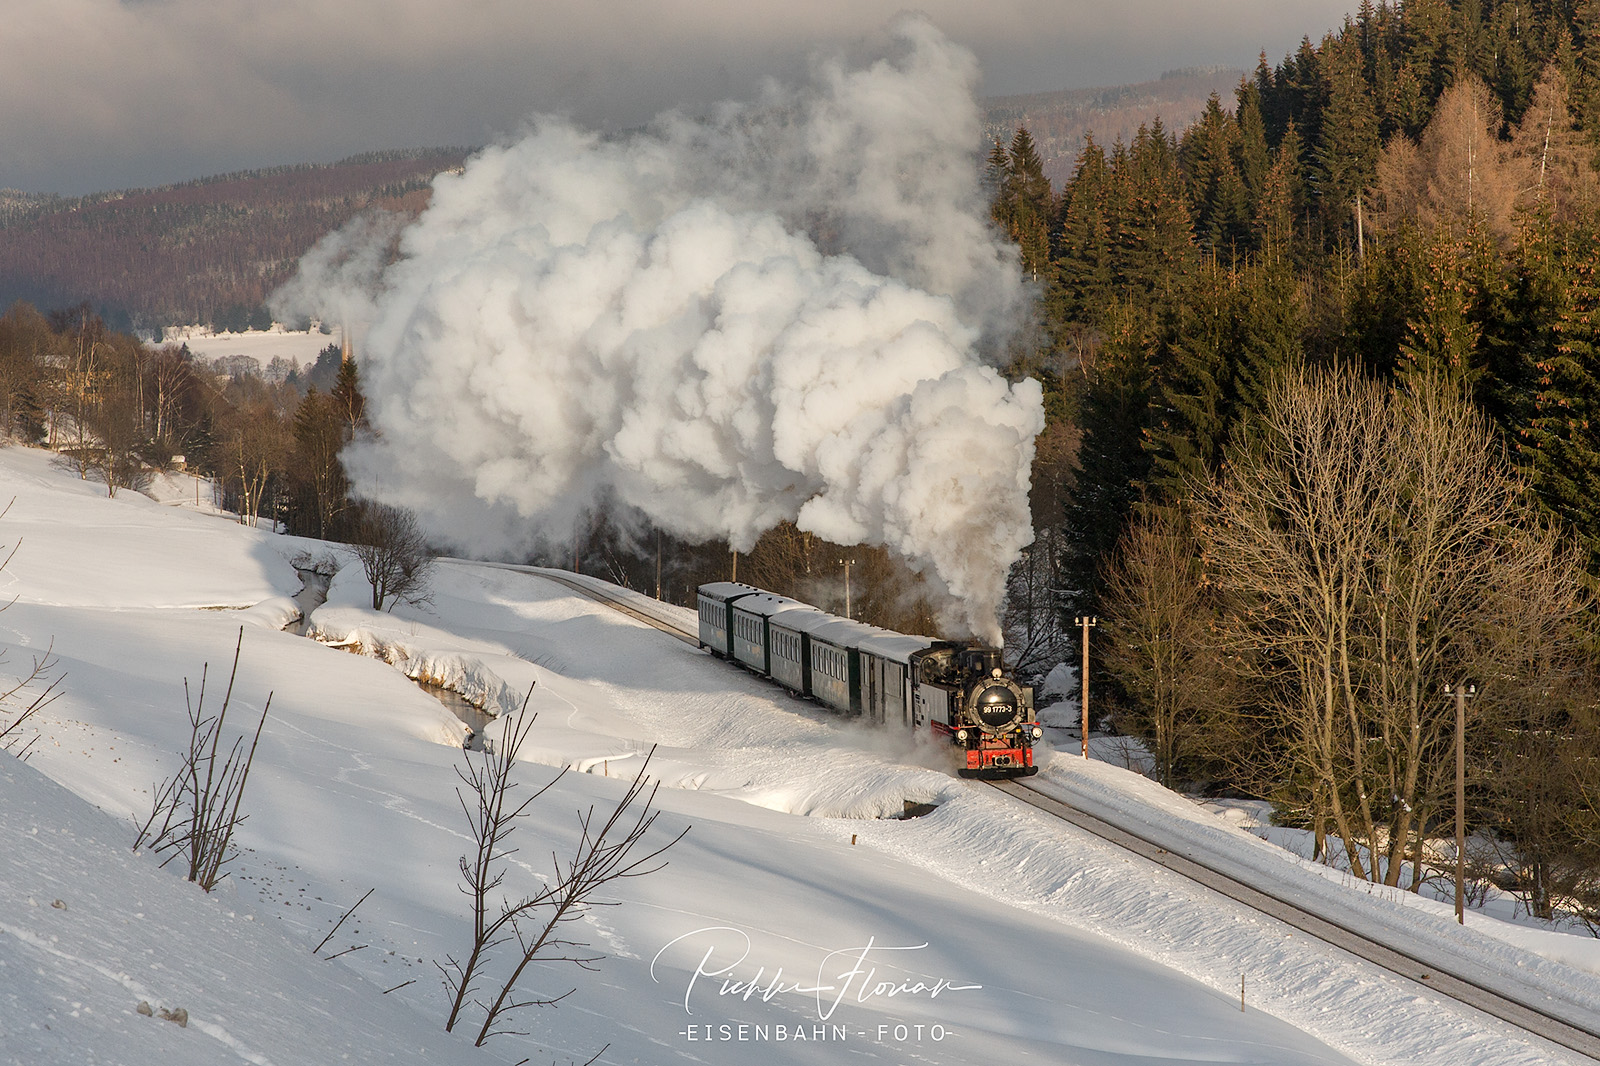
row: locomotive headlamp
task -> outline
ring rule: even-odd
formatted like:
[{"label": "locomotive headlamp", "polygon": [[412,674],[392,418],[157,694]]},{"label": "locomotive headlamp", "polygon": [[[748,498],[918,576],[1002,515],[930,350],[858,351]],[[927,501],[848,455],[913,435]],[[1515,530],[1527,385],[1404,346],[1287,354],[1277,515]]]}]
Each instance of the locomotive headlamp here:
[{"label": "locomotive headlamp", "polygon": [[1042,728],[1035,726],[1032,730],[1032,736],[1036,739],[1042,738]]},{"label": "locomotive headlamp", "polygon": [[965,729],[961,729],[957,731],[957,739],[961,741],[966,741],[968,738],[968,731]]},{"label": "locomotive headlamp", "polygon": [[991,675],[993,677],[998,678],[1002,676],[1002,671],[1000,667],[996,667],[992,670]]}]

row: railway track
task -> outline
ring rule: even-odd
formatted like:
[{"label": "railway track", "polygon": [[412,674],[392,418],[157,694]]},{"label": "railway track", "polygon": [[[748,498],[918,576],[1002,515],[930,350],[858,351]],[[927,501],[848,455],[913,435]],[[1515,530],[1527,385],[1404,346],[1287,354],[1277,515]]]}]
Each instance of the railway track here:
[{"label": "railway track", "polygon": [[1075,808],[1020,781],[998,781],[985,783],[1021,802],[1134,853],[1226,897],[1405,978],[1518,1027],[1563,1048],[1600,1061],[1600,1033],[1595,1032],[1593,1019],[1579,1019],[1556,1003],[1538,1004],[1523,990],[1512,990],[1462,977],[1427,952],[1407,953],[1214,868],[1199,857],[1177,853],[1172,842],[1159,842]]},{"label": "railway track", "polygon": [[[695,647],[699,647],[698,634],[687,631],[666,620],[654,616],[631,603],[627,597],[614,594],[592,584],[567,576],[562,572],[547,568],[513,564],[472,562],[472,565],[492,567],[526,574],[548,580],[611,608],[623,614]],[[450,560],[464,562],[469,560]]]},{"label": "railway track", "polygon": [[[1527,989],[1495,987],[1493,981],[1476,981],[1452,971],[1448,962],[1423,951],[1408,953],[1215,868],[1198,855],[1181,853],[1182,842],[1156,840],[1078,809],[1019,780],[983,783],[1029,806],[1151,861],[1204,887],[1380,967],[1570,1051],[1600,1062],[1600,1034],[1593,1019],[1581,1018],[1576,1009],[1552,1000],[1541,1005]],[[545,568],[500,564],[487,564],[549,580],[698,648],[698,637],[629,603],[627,598]]]}]

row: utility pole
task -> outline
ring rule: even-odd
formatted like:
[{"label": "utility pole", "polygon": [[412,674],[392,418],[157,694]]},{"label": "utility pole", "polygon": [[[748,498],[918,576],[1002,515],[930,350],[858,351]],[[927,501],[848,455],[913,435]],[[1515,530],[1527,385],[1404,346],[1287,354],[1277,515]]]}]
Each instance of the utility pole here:
[{"label": "utility pole", "polygon": [[1097,618],[1093,616],[1076,616],[1073,622],[1082,628],[1082,663],[1080,675],[1080,698],[1082,717],[1081,723],[1082,743],[1082,755],[1086,760],[1089,756],[1088,746],[1089,730],[1089,687],[1088,683],[1089,665],[1089,629],[1097,625]]},{"label": "utility pole", "polygon": [[845,579],[845,615],[847,619],[852,617],[851,598],[850,569],[857,561],[853,559],[840,559],[839,563],[844,567]]},{"label": "utility pole", "polygon": [[1456,823],[1455,827],[1456,841],[1455,906],[1458,923],[1464,925],[1465,837],[1464,741],[1465,723],[1465,704],[1467,699],[1476,695],[1475,685],[1462,682],[1452,687],[1447,684],[1444,688],[1444,695],[1454,698],[1456,715],[1455,722],[1455,746],[1456,774],[1455,787]]},{"label": "utility pole", "polygon": [[661,600],[661,567],[662,535],[660,529],[657,529],[656,542],[655,598],[659,601]]}]

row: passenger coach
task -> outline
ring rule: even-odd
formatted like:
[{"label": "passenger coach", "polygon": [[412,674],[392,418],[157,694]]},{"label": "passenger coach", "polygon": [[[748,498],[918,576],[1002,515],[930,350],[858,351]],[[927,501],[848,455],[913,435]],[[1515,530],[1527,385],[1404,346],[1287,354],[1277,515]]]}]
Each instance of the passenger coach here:
[{"label": "passenger coach", "polygon": [[1033,742],[1043,734],[1036,720],[1031,687],[1021,685],[1005,673],[1001,650],[969,642],[938,641],[894,632],[828,614],[799,601],[736,582],[717,582],[699,586],[698,605],[700,646],[838,712],[895,727],[925,729],[963,751],[962,776],[1017,776],[1035,773]]}]

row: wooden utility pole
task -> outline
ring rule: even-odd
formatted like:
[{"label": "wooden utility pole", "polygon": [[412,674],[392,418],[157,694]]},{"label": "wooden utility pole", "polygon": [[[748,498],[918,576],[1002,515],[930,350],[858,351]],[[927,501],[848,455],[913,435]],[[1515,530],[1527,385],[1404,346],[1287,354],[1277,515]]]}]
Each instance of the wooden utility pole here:
[{"label": "wooden utility pole", "polygon": [[1455,757],[1456,761],[1455,800],[1456,869],[1455,874],[1455,907],[1458,924],[1464,924],[1465,890],[1465,816],[1464,759],[1465,707],[1466,700],[1476,694],[1475,685],[1459,683],[1453,687],[1446,685],[1444,689],[1445,696],[1453,696],[1456,710],[1455,729]]},{"label": "wooden utility pole", "polygon": [[1082,737],[1082,755],[1086,760],[1089,756],[1088,744],[1089,740],[1089,629],[1097,625],[1097,618],[1093,616],[1079,616],[1074,619],[1076,625],[1082,628],[1082,664],[1080,674],[1081,727]]},{"label": "wooden utility pole", "polygon": [[853,559],[840,559],[839,563],[844,567],[845,581],[845,615],[847,619],[852,617],[851,592],[850,569],[857,561]]}]

